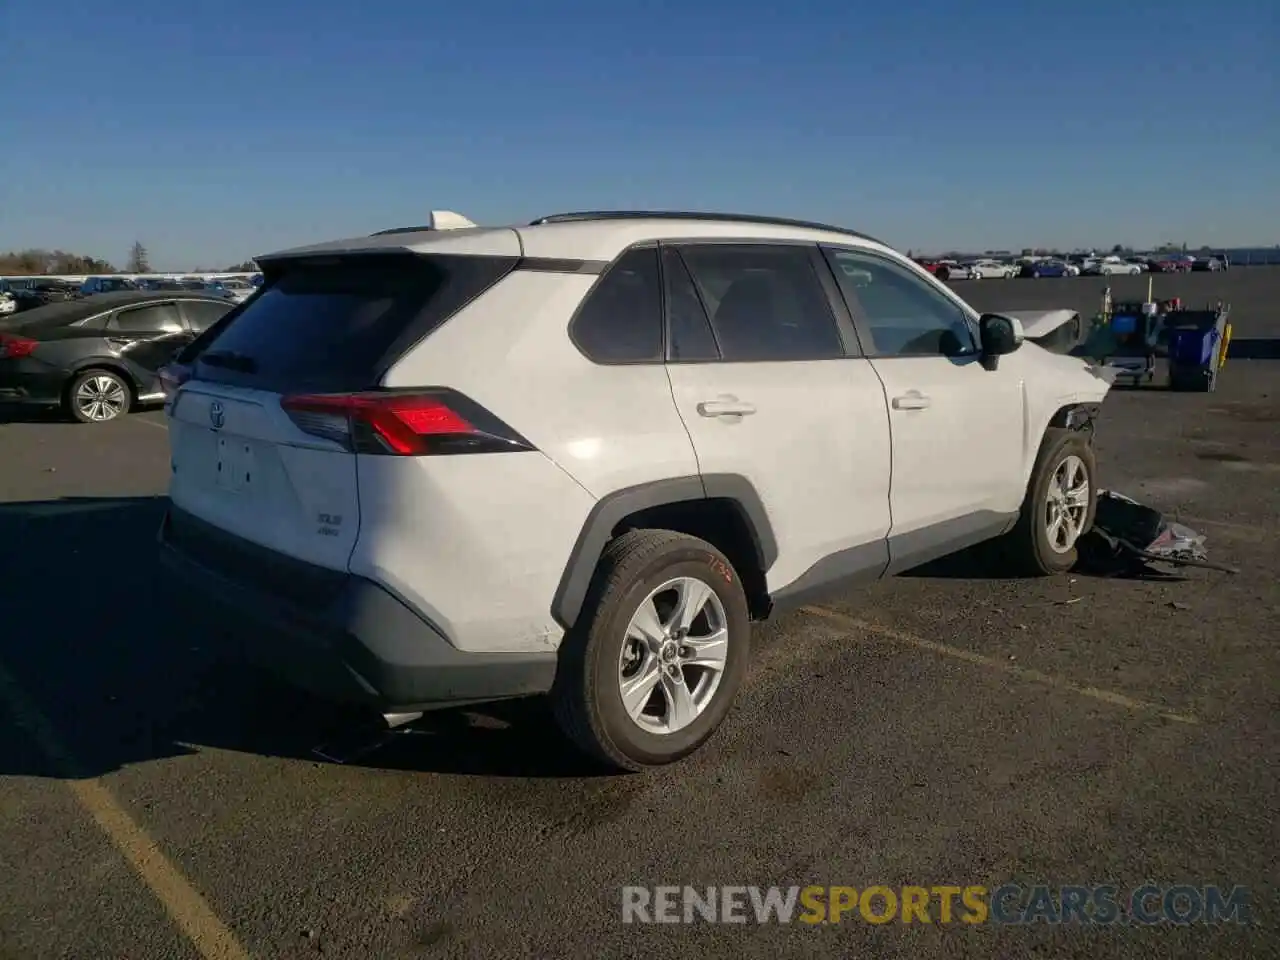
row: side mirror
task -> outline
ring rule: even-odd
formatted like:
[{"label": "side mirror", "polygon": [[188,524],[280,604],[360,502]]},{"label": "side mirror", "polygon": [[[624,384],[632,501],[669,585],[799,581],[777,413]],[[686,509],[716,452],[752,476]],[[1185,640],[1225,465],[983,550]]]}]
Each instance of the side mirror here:
[{"label": "side mirror", "polygon": [[999,357],[1013,352],[1021,346],[1025,336],[1021,322],[1017,319],[997,314],[983,314],[979,321],[979,327],[983,366],[990,370],[997,369]]}]

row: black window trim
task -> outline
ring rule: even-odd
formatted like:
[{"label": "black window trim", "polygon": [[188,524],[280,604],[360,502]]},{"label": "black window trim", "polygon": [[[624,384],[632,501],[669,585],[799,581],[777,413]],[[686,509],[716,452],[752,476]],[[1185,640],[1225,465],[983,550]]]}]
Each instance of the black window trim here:
[{"label": "black window trim", "polygon": [[[722,349],[701,292],[677,246],[669,243],[659,243],[658,258],[662,313],[663,363],[677,365],[700,364],[710,364],[724,362]],[[693,287],[694,295],[702,309],[704,318],[716,349],[716,357],[712,359],[681,359],[672,357],[672,322],[668,299],[668,288],[666,270],[666,255],[668,250],[678,259]]]},{"label": "black window trim", "polygon": [[[670,358],[670,319],[665,298],[666,292],[665,277],[662,278],[663,308],[663,334],[665,362],[678,365],[720,363],[808,363],[865,358],[860,335],[829,264],[815,241],[778,238],[716,236],[707,238],[683,237],[659,241],[659,247],[672,248],[678,252],[681,247],[718,245],[768,247],[803,247],[808,250],[811,267],[826,297],[842,348],[842,356],[807,359],[778,359],[724,360],[722,350],[718,360],[684,360]],[[703,299],[695,278],[694,285],[700,301]],[[685,265],[692,278],[692,269]],[[662,256],[658,265],[662,270]]]},{"label": "black window trim", "polygon": [[[860,341],[872,350],[863,354],[867,360],[912,359],[931,358],[932,354],[882,354],[875,350],[875,342],[867,319],[859,309],[855,310],[847,300],[837,278],[835,266],[830,257],[831,252],[848,253],[880,262],[914,274],[926,286],[938,292],[958,310],[969,326],[976,358],[980,352],[976,329],[977,315],[974,310],[947,287],[934,279],[915,264],[904,264],[879,251],[854,245],[820,243],[820,254],[827,268],[827,272],[836,288],[836,293],[850,318]],[[937,358],[954,360],[962,358],[937,354]]]}]

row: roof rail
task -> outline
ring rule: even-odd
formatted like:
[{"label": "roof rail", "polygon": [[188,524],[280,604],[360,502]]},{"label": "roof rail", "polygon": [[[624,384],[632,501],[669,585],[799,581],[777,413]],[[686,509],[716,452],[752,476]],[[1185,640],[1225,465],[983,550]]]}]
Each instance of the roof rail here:
[{"label": "roof rail", "polygon": [[712,212],[682,211],[609,210],[562,213],[542,217],[531,222],[530,226],[559,223],[585,222],[603,220],[648,219],[697,220],[716,220],[730,222],[785,226],[841,233],[886,246],[890,245],[866,234],[846,228],[818,222],[751,214],[729,214]]},{"label": "roof rail", "polygon": [[479,226],[467,218],[453,211],[441,210],[431,210],[428,224],[415,226],[391,228],[376,232],[370,236],[379,236],[403,233],[448,230],[474,228]]}]

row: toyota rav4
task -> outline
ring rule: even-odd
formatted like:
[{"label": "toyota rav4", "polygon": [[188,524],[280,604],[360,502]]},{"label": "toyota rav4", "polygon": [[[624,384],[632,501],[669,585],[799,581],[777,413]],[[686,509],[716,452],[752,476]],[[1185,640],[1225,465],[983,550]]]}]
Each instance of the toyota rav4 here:
[{"label": "toyota rav4", "polygon": [[369,706],[393,723],[437,707],[548,693],[564,731],[586,751],[620,769],[670,763],[695,751],[724,720],[748,667],[751,622],[842,585],[889,576],[978,542],[1000,538],[1006,558],[1033,575],[1069,569],[1095,507],[1092,424],[1109,383],[1081,361],[1026,341],[1017,317],[980,314],[909,259],[867,236],[827,225],[750,216],[637,212],[567,213],[512,227],[484,228],[441,210],[428,225],[259,256],[265,286],[186,348],[164,374],[172,458],[170,506],[159,536],[167,563],[224,604],[228,621],[265,624],[249,646],[291,680],[326,696]]}]

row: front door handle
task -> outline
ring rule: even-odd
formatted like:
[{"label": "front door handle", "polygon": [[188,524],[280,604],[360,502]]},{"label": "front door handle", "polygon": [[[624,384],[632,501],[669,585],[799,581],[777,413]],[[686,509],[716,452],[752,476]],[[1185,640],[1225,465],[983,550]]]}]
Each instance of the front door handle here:
[{"label": "front door handle", "polygon": [[922,410],[931,407],[931,398],[913,390],[903,395],[892,398],[892,405],[894,409],[905,410]]},{"label": "front door handle", "polygon": [[754,414],[757,410],[754,405],[740,400],[733,396],[723,396],[713,401],[705,401],[697,404],[697,412],[704,417],[737,417]]}]

